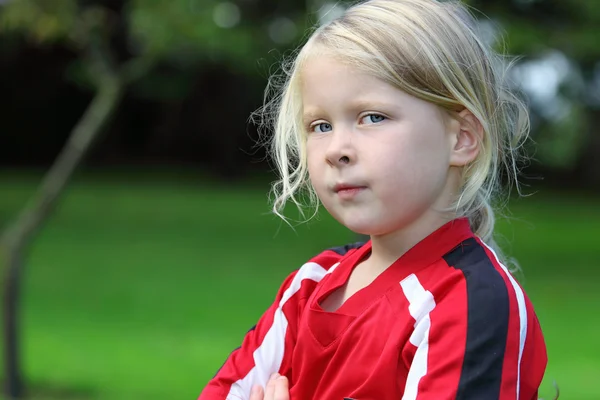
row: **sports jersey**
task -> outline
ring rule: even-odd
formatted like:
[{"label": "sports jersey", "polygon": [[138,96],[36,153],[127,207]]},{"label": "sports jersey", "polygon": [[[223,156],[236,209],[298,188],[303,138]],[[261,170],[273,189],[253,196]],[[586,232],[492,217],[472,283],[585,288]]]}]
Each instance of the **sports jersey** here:
[{"label": "sports jersey", "polygon": [[422,400],[467,399],[535,400],[547,363],[546,349],[540,326],[530,301],[520,286],[490,248],[472,233],[467,219],[457,219],[446,224],[421,241],[375,278],[373,282],[350,297],[334,312],[325,311],[320,305],[326,297],[346,283],[354,267],[370,254],[371,243],[323,251],[285,279],[274,302],[244,339],[240,348],[234,350],[200,395],[199,400],[248,399],[253,384],[265,385],[271,373],[278,372],[289,379],[290,399],[301,400],[385,399]]}]

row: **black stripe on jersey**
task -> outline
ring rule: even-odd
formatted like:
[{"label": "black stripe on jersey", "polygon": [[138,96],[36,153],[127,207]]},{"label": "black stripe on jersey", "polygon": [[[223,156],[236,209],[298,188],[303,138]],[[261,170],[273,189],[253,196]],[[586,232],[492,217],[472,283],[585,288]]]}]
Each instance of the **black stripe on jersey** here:
[{"label": "black stripe on jersey", "polygon": [[468,314],[467,318],[467,336],[466,347],[456,400],[477,399],[486,400],[499,398],[502,378],[502,370],[508,332],[509,310],[509,302],[508,291],[503,278],[495,268],[484,249],[474,238],[469,238],[443,257],[448,265],[462,271],[466,281]]},{"label": "black stripe on jersey", "polygon": [[351,250],[356,249],[357,249],[363,246],[366,242],[356,242],[354,243],[346,244],[346,245],[327,249],[333,251],[342,256],[343,256]]}]

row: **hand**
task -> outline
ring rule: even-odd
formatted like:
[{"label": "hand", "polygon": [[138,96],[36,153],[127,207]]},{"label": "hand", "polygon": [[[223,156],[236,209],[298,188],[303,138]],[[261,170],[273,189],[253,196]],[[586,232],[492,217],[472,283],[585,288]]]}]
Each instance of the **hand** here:
[{"label": "hand", "polygon": [[288,381],[286,377],[275,373],[270,378],[266,386],[265,390],[259,385],[255,385],[252,389],[250,400],[290,400],[289,394]]}]

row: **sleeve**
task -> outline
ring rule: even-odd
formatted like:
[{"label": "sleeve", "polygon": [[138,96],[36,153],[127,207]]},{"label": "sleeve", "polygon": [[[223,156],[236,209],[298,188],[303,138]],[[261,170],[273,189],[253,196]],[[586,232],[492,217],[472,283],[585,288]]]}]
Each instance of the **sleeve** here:
[{"label": "sleeve", "polygon": [[483,276],[477,268],[467,271],[456,270],[452,277],[451,289],[437,290],[441,298],[438,305],[431,292],[424,289],[416,278],[402,282],[403,289],[410,304],[409,311],[415,320],[414,331],[402,351],[402,357],[409,370],[402,400],[533,400],[537,400],[537,390],[541,382],[547,361],[544,341],[533,308],[519,286],[509,274],[496,271],[495,277]]},{"label": "sleeve", "polygon": [[260,318],[257,324],[245,336],[240,347],[231,353],[224,364],[199,395],[199,400],[248,399],[253,385],[258,384],[264,387],[272,373],[278,372],[284,375],[288,375],[291,363],[291,351],[294,347],[300,310],[299,301],[310,295],[318,283],[327,272],[321,265],[314,262],[308,262],[297,271],[289,275],[282,284],[273,303]]}]

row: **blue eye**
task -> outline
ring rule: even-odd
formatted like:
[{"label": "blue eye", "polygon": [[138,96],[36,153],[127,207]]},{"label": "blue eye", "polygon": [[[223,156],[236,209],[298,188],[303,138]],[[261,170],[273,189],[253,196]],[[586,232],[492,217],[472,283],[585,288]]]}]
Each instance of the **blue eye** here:
[{"label": "blue eye", "polygon": [[332,125],[328,123],[320,123],[312,126],[312,131],[314,132],[321,133],[328,132],[332,130]]},{"label": "blue eye", "polygon": [[378,123],[383,121],[387,118],[386,117],[378,114],[369,114],[361,118],[361,123],[366,124],[373,124]]}]

